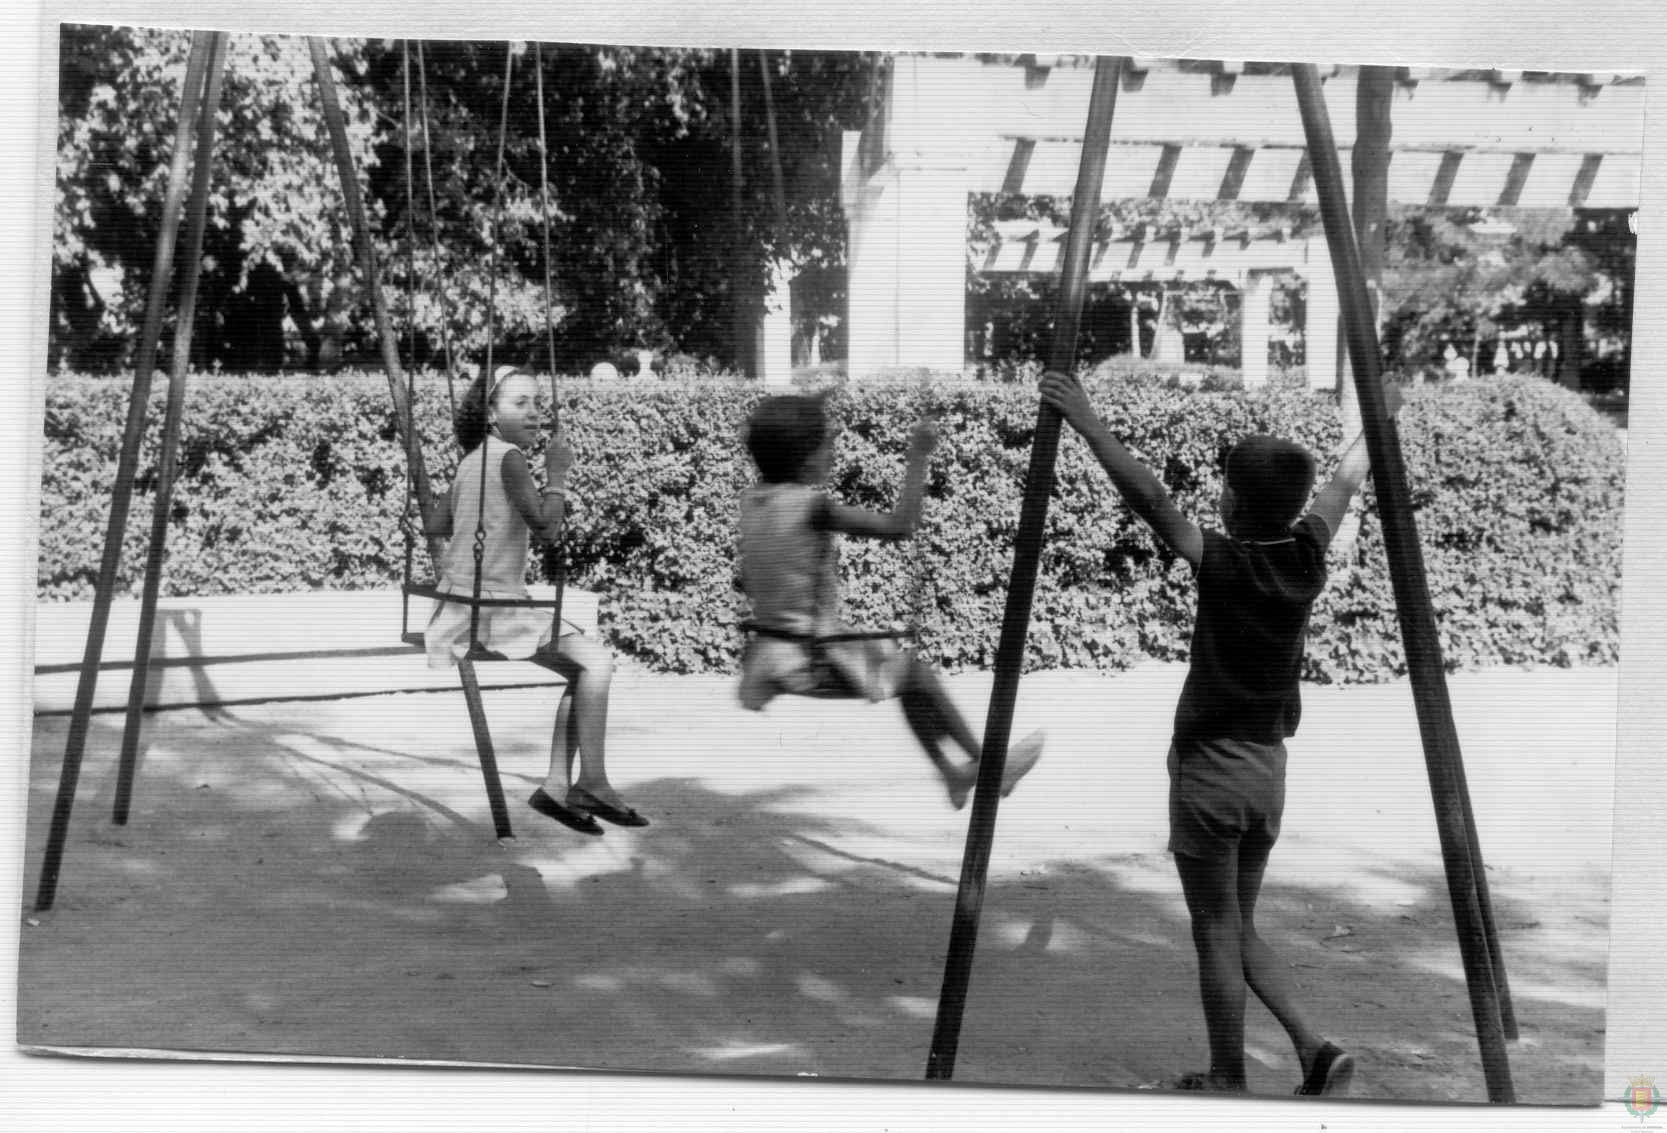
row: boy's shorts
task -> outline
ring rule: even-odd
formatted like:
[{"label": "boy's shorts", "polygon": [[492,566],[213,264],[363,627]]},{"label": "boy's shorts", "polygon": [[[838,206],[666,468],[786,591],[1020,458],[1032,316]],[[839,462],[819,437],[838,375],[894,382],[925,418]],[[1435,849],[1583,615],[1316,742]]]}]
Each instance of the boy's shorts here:
[{"label": "boy's shorts", "polygon": [[914,654],[892,639],[864,639],[828,643],[815,651],[801,643],[758,635],[751,638],[743,651],[739,694],[742,706],[754,710],[762,709],[774,696],[786,694],[817,697],[865,699],[876,702],[898,696]]},{"label": "boy's shorts", "polygon": [[1178,739],[1172,743],[1168,759],[1171,784],[1169,797],[1170,825],[1169,852],[1205,859],[1219,859],[1236,847],[1270,849],[1278,836],[1284,804],[1286,749],[1283,743],[1266,744],[1227,738]]}]

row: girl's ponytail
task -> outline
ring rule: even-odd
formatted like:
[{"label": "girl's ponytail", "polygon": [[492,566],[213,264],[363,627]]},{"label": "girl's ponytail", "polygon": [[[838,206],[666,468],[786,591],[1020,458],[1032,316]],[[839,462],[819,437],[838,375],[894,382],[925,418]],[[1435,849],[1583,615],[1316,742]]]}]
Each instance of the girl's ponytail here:
[{"label": "girl's ponytail", "polygon": [[465,454],[471,452],[483,442],[489,430],[488,395],[488,376],[483,370],[471,384],[457,405],[454,415],[454,434],[459,445]]}]

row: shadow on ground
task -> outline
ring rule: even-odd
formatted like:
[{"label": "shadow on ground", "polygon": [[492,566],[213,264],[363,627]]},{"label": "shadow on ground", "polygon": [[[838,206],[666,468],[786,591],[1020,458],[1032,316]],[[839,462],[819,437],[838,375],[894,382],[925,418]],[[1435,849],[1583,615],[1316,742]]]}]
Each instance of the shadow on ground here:
[{"label": "shadow on ground", "polygon": [[[505,773],[518,839],[494,842],[471,750],[448,737],[422,755],[307,730],[304,715],[277,721],[236,713],[154,717],[132,823],[116,828],[107,819],[114,771],[88,764],[57,905],[23,933],[18,1038],[23,1045],[368,1057],[686,1073],[918,1080],[924,1074],[948,936],[965,815],[918,830],[896,814],[822,804],[815,785],[739,790],[688,775],[639,779],[629,794],[655,825],[589,840],[542,820],[521,804],[535,778]],[[1056,853],[1015,863],[996,849],[955,1075],[962,1082],[1128,1089],[1205,1061],[1188,929],[1168,860],[1161,853],[1097,855],[1063,835]],[[1303,884],[1300,856],[1276,861],[1260,920],[1316,1007],[1316,1021],[1361,1056],[1360,1098],[1479,1102],[1486,1096],[1440,868],[1379,865],[1400,896],[1393,902],[1339,900],[1333,887]],[[1595,1103],[1601,1086],[1606,896],[1553,915],[1502,884],[1494,891],[1524,1037],[1510,1051],[1520,1101]],[[62,749],[63,722],[37,724],[25,895],[31,896]],[[1252,1006],[1248,1036],[1253,1091],[1286,1094],[1297,1082],[1296,1064],[1275,1023]],[[98,717],[88,750],[114,751],[120,722]]]}]

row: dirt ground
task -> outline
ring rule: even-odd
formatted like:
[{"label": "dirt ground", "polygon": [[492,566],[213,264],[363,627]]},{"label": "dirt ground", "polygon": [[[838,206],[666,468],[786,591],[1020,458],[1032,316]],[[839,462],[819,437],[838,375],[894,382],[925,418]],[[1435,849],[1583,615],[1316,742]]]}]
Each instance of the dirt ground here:
[{"label": "dirt ground", "polygon": [[[729,679],[619,674],[609,748],[614,782],[654,825],[585,839],[532,813],[523,801],[543,772],[551,695],[542,689],[488,694],[517,838],[495,842],[460,694],[417,694],[150,716],[132,820],[123,828],[108,821],[121,716],[96,715],[56,907],[25,918],[19,959],[18,1040],[29,1047],[269,1054],[841,1079],[921,1079],[926,1064],[970,809],[951,811],[893,707],[786,700],[757,715],[736,708]],[[1014,735],[1045,725],[1050,742],[1039,769],[1001,807],[955,1076],[961,1082],[1123,1089],[1204,1065],[1206,1052],[1185,912],[1165,846],[1165,733],[1183,669],[1153,664],[1125,675],[1037,674],[1024,678]],[[1263,933],[1292,966],[1313,1021],[1359,1056],[1356,1098],[1466,1102],[1486,1099],[1410,693],[1405,685],[1306,689],[1303,731],[1292,743],[1287,819],[1260,908]],[[1449,683],[1521,1034],[1509,1051],[1519,1101],[1593,1105],[1602,1092],[1616,670],[1460,673]],[[24,898],[31,902],[68,723],[60,716],[35,722]],[[1270,1015],[1253,1005],[1247,1023],[1252,1092],[1287,1096],[1299,1079],[1295,1058]],[[950,691],[981,727],[990,679],[954,677]]]}]

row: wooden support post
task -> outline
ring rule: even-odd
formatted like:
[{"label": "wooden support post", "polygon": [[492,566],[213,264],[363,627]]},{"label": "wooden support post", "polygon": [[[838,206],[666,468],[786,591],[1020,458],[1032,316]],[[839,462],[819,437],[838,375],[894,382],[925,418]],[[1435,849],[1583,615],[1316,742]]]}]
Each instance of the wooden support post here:
[{"label": "wooden support post", "polygon": [[145,425],[156,350],[169,289],[180,217],[186,193],[191,148],[213,32],[194,32],[182,87],[174,145],[133,382],[92,611],[55,803],[38,882],[35,910],[47,911],[53,904],[91,716],[138,458]]},{"label": "wooden support post", "polygon": [[[427,530],[433,509],[432,496],[410,402],[403,384],[403,370],[380,283],[376,256],[364,211],[344,121],[331,71],[331,65],[323,39],[309,36],[308,43],[355,246],[360,273],[372,304],[387,379],[396,414],[396,424],[407,451],[407,460],[420,515]],[[431,560],[437,572],[443,551],[443,541],[430,537],[427,542]]]},{"label": "wooden support post", "polygon": [[208,198],[213,169],[213,143],[228,33],[216,32],[212,34],[204,96],[199,113],[183,269],[173,346],[173,357],[156,480],[152,522],[139,615],[139,620],[112,818],[119,826],[127,822],[137,761],[157,604],[164,565],[194,328]]},{"label": "wooden support post", "polygon": [[1344,195],[1342,173],[1316,67],[1308,63],[1292,67],[1296,93],[1337,283],[1381,517],[1387,555],[1435,809],[1444,865],[1490,1102],[1512,1102],[1514,1096],[1492,967],[1480,913],[1470,851],[1461,757],[1445,681],[1437,629],[1414,524],[1407,479],[1395,424],[1384,403],[1375,327]]},{"label": "wooden support post", "polygon": [[1502,1028],[1505,1038],[1515,1042],[1519,1035],[1504,957],[1499,941],[1491,901],[1491,896],[1464,769],[1461,763],[1455,765],[1457,786],[1461,797],[1461,810],[1465,819],[1468,854],[1482,928],[1497,997]]},{"label": "wooden support post", "polygon": [[[1054,474],[1061,420],[1059,414],[1044,402],[1039,408],[1026,481],[989,708],[944,977],[926,1075],[928,1079],[951,1079],[970,973],[1009,740]],[[1051,369],[1069,373],[1074,367],[1077,335],[1087,284],[1087,272],[1123,59],[1101,56],[1096,63],[1062,269],[1061,286],[1048,362]]]},{"label": "wooden support post", "polygon": [[513,834],[490,735],[474,663],[470,658],[464,657],[458,661],[458,666],[496,835],[500,839],[513,838]]}]

